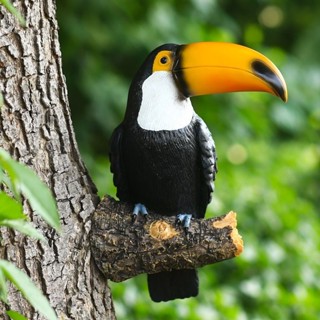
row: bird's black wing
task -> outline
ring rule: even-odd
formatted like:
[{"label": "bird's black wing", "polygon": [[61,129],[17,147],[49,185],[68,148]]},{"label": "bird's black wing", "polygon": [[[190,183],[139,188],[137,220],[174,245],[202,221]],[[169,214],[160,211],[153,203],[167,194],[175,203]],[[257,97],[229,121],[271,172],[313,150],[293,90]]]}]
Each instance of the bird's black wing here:
[{"label": "bird's black wing", "polygon": [[113,174],[113,182],[117,189],[117,196],[120,200],[125,201],[130,201],[128,193],[128,186],[126,178],[125,167],[123,164],[122,140],[123,138],[123,126],[121,123],[114,131],[111,137],[109,157],[111,166],[110,169]]},{"label": "bird's black wing", "polygon": [[216,153],[215,144],[210,131],[207,126],[199,116],[197,119],[197,135],[198,143],[200,151],[200,157],[201,165],[203,176],[203,182],[201,185],[201,203],[202,209],[199,213],[199,218],[203,218],[206,210],[207,205],[209,204],[212,198],[212,193],[214,190],[214,184],[215,176],[217,172],[217,163],[216,165],[217,158]]}]

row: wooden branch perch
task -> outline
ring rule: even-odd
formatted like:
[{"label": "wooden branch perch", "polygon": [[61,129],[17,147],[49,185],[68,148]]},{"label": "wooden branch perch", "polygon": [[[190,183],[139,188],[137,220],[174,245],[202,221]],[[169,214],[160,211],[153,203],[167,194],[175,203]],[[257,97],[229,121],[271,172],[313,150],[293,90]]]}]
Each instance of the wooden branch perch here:
[{"label": "wooden branch perch", "polygon": [[106,277],[116,282],[120,282],[142,273],[154,273],[176,269],[187,269],[196,268],[235,257],[241,254],[243,247],[242,239],[236,228],[236,213],[232,211],[225,215],[210,219],[193,219],[187,234],[181,226],[176,226],[174,217],[166,217],[150,212],[147,218],[139,216],[135,222],[132,221],[132,214],[133,207],[125,203],[119,202],[109,197],[105,197],[100,203],[92,218],[91,243],[91,250],[96,263],[99,268]]}]

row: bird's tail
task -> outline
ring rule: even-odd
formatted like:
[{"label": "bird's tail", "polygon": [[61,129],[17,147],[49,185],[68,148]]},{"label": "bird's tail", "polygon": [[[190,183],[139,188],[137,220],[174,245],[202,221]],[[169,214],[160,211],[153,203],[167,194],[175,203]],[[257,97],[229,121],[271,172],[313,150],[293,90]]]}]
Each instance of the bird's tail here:
[{"label": "bird's tail", "polygon": [[175,270],[168,272],[163,272],[155,274],[148,274],[148,284],[150,296],[152,300],[156,302],[167,301],[175,299],[181,299],[196,296],[198,295],[198,288],[199,284],[197,272],[196,270],[188,269],[184,269],[180,270]]}]

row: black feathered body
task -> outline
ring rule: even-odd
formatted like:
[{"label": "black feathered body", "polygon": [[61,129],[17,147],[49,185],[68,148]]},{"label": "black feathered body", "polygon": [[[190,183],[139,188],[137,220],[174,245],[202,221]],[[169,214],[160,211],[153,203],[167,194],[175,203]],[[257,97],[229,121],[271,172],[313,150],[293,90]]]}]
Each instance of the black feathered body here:
[{"label": "black feathered body", "polygon": [[[215,149],[214,143],[210,133],[202,119],[195,114],[189,125],[181,129],[154,131],[142,129],[135,120],[130,124],[123,122],[115,131],[112,138],[110,158],[111,162],[111,169],[114,174],[114,182],[117,187],[117,195],[121,201],[129,201],[133,204],[140,203],[144,204],[147,208],[160,214],[169,216],[184,213],[190,214],[198,218],[203,218],[213,190],[213,181],[217,171]],[[196,270],[173,270],[169,272],[164,272],[148,275],[148,285],[151,298],[156,302],[172,300],[178,298],[186,298],[198,295],[198,278]]]},{"label": "black feathered body", "polygon": [[[176,215],[180,213],[192,214],[194,217],[203,218],[213,190],[213,182],[216,169],[215,162],[215,151],[213,141],[210,133],[203,121],[195,114],[190,124],[182,129],[172,130],[151,131],[140,128],[137,123],[126,125],[122,124],[115,132],[113,139],[116,144],[111,151],[111,161],[112,169],[119,199],[135,203],[143,203],[147,208],[164,215]],[[114,152],[121,153],[114,156]]]}]

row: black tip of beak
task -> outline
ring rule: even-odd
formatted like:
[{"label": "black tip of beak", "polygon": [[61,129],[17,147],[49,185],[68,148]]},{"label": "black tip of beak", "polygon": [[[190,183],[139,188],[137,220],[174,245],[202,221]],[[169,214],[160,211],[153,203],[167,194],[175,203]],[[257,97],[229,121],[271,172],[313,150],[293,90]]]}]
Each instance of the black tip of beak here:
[{"label": "black tip of beak", "polygon": [[269,67],[261,61],[259,60],[255,60],[257,61],[253,61],[251,65],[253,70],[254,74],[262,79],[270,85],[275,94],[281,98],[285,103],[287,100],[286,90],[280,78]]}]

